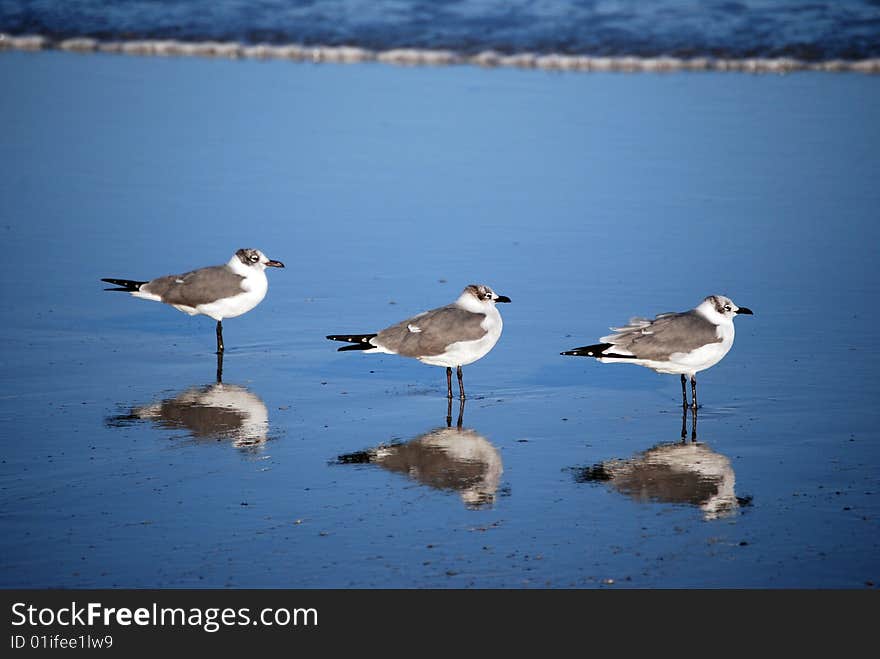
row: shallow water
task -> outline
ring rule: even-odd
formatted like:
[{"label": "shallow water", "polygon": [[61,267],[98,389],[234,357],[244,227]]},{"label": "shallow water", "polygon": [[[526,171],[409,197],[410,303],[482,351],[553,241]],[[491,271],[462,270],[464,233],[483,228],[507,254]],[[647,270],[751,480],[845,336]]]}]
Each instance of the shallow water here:
[{"label": "shallow water", "polygon": [[[0,54],[0,123],[0,220],[6,256],[0,263],[0,423],[2,428],[0,582],[4,587],[225,587],[865,587],[880,579],[876,323],[880,82],[865,76],[806,73],[781,76],[700,73],[577,76],[536,71],[311,65],[276,62],[140,58],[46,52]],[[596,339],[629,317],[691,308],[709,293],[725,293],[757,314],[737,319],[737,341],[724,362],[701,374],[697,446],[682,446],[678,378],[557,354]],[[457,404],[448,412],[443,370],[392,356],[337,353],[324,334],[373,331],[417,312],[447,303],[471,282],[487,283],[514,301],[502,307],[505,332],[492,354],[463,370],[469,397],[457,432]],[[216,386],[213,321],[102,289],[101,277],[146,278],[224,261],[245,245],[259,248],[288,267],[270,271],[270,293],[257,310],[226,323],[223,385]]]}]

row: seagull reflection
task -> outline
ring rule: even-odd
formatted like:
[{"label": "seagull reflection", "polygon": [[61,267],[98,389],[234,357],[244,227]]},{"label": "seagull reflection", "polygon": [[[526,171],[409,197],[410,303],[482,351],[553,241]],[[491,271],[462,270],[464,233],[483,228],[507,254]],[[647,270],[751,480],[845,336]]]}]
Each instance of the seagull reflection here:
[{"label": "seagull reflection", "polygon": [[462,428],[462,423],[465,401],[461,400],[457,425],[451,426],[452,404],[450,399],[447,412],[447,426],[438,428],[418,436],[406,443],[383,444],[368,450],[339,456],[336,464],[376,464],[390,471],[406,475],[422,484],[441,490],[457,491],[467,509],[477,509],[491,507],[494,503],[503,469],[500,453],[486,438],[472,429]]},{"label": "seagull reflection", "polygon": [[132,408],[129,413],[110,417],[106,425],[120,427],[142,420],[151,421],[161,428],[187,431],[195,440],[232,440],[233,446],[246,449],[260,448],[266,442],[269,428],[267,408],[260,398],[242,386],[218,382],[211,385],[189,388],[176,396],[151,404]]},{"label": "seagull reflection", "polygon": [[[579,482],[605,482],[621,493],[639,502],[651,502],[689,504],[700,507],[706,520],[730,516],[736,513],[739,503],[735,493],[735,474],[727,457],[714,451],[703,443],[685,441],[686,423],[683,413],[682,442],[663,443],[627,459],[614,459],[589,467],[575,469],[575,479]],[[692,437],[696,437],[696,414],[694,414]]]}]

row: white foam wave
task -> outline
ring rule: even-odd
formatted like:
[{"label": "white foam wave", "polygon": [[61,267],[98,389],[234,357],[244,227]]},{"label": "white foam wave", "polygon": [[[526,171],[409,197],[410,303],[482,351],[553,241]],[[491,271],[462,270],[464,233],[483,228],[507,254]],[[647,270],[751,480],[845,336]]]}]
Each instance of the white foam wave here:
[{"label": "white foam wave", "polygon": [[758,73],[783,73],[800,71],[853,72],[880,74],[880,58],[857,60],[832,60],[812,62],[790,58],[743,58],[731,59],[700,57],[691,58],[618,56],[614,57],[532,53],[504,54],[489,50],[473,55],[466,55],[447,50],[404,48],[377,51],[351,46],[318,46],[257,44],[251,45],[235,42],[155,40],[105,41],[87,37],[70,38],[56,41],[41,35],[12,35],[0,33],[0,50],[35,51],[53,49],[84,53],[96,52],[159,56],[183,56],[264,59],[283,59],[299,61],[341,63],[376,62],[410,66],[472,65],[489,68],[495,67],[526,68],[561,71],[602,72],[728,71]]}]

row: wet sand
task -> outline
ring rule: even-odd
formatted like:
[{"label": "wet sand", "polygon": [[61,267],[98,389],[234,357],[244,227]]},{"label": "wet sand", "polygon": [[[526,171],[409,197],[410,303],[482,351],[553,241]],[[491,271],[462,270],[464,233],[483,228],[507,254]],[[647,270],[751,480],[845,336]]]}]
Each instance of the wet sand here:
[{"label": "wet sand", "polygon": [[[344,65],[38,52],[1,52],[0,119],[9,129],[0,145],[0,217],[6,256],[0,263],[0,421],[2,425],[0,583],[3,587],[640,587],[875,587],[880,577],[880,529],[876,277],[880,81],[872,76],[805,72],[782,76],[703,72],[639,75],[458,67],[413,69],[370,63]],[[558,352],[593,341],[630,317],[691,308],[709,293],[724,293],[756,313],[738,320],[734,348],[720,364],[701,374],[696,444],[688,415],[683,446],[679,379],[642,369],[563,357]],[[325,333],[374,331],[417,312],[448,303],[474,281],[513,298],[502,310],[505,332],[490,356],[464,369],[469,398],[458,430],[458,405],[447,411],[444,370],[391,356],[337,353]],[[147,278],[226,261],[235,249],[251,245],[288,265],[270,274],[269,296],[253,312],[225,323],[223,384],[216,383],[213,321],[102,289],[101,277]]]}]

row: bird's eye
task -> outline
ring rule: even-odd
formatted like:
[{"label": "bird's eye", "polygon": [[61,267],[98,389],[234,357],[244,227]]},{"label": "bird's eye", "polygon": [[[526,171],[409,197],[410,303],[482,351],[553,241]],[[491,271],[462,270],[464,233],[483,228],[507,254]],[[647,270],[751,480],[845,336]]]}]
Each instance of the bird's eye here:
[{"label": "bird's eye", "polygon": [[259,257],[255,255],[251,255],[250,257],[250,261],[255,263],[259,261]]},{"label": "bird's eye", "polygon": [[484,297],[488,300],[491,299],[492,299],[492,294],[490,293],[486,293]]},{"label": "bird's eye", "polygon": [[731,306],[729,305],[725,305],[724,309],[727,311],[731,311]]}]

